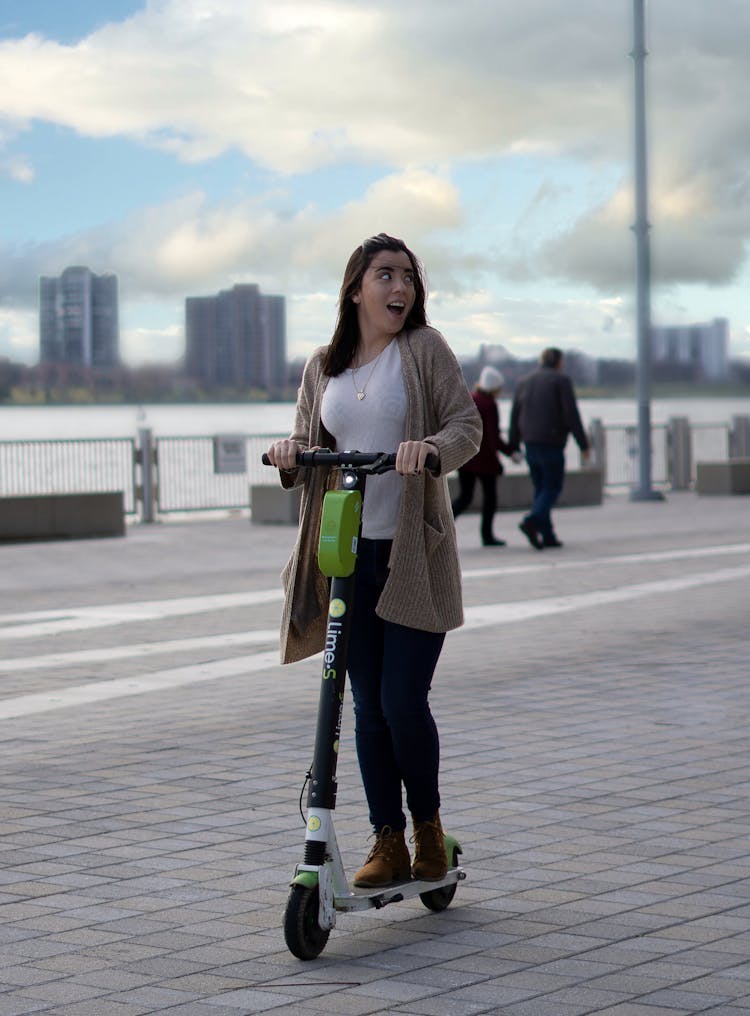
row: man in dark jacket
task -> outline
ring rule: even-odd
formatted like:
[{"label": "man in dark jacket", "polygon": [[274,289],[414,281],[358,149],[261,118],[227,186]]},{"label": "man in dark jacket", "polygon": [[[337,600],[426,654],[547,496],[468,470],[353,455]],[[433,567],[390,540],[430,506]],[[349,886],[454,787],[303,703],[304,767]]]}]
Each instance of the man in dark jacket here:
[{"label": "man in dark jacket", "polygon": [[518,526],[535,549],[562,547],[552,527],[551,512],[562,490],[565,470],[564,450],[570,432],[581,449],[583,462],[589,459],[589,445],[581,420],[572,383],[562,370],[563,354],[558,348],[548,348],[541,353],[539,367],[520,381],[513,400],[508,443],[515,452],[523,441],[534,490],[533,507]]}]

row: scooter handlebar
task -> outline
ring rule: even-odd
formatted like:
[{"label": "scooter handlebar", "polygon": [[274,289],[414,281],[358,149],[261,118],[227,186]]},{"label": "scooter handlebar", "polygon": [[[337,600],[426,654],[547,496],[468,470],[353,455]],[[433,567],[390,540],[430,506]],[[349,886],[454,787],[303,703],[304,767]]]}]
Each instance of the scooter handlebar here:
[{"label": "scooter handlebar", "polygon": [[[340,468],[351,467],[355,468],[362,467],[376,466],[383,471],[395,469],[396,453],[348,451],[336,452],[326,449],[319,449],[310,451],[297,452],[297,466],[302,467],[331,466]],[[436,470],[440,461],[437,456],[431,453],[427,457],[425,465],[428,470]],[[272,465],[267,454],[263,452],[262,461],[264,465]]]}]

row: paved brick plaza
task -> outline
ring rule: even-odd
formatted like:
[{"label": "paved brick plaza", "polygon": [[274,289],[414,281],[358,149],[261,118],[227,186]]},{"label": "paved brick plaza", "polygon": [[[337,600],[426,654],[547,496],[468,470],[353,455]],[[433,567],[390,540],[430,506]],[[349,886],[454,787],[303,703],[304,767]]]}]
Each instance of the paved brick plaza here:
[{"label": "paved brick plaza", "polygon": [[[443,737],[443,821],[462,842],[467,874],[449,911],[433,915],[417,901],[341,918],[321,958],[304,965],[287,953],[280,925],[288,884],[305,835],[297,804],[311,749],[318,688],[318,663],[277,666],[278,573],[294,537],[289,527],[252,527],[246,518],[134,526],[124,539],[0,546],[0,772],[0,1016],[41,1013],[71,1016],[243,1016],[247,1014],[502,1014],[506,1016],[668,1016],[750,1013],[750,500],[674,494],[663,504],[635,504],[613,497],[602,507],[557,512],[562,551],[533,552],[518,531],[516,515],[498,516],[495,531],[510,540],[507,549],[480,548],[476,515],[458,520],[468,626],[449,636],[435,682],[433,704]],[[347,702],[336,826],[349,870],[361,863],[368,835]]]}]

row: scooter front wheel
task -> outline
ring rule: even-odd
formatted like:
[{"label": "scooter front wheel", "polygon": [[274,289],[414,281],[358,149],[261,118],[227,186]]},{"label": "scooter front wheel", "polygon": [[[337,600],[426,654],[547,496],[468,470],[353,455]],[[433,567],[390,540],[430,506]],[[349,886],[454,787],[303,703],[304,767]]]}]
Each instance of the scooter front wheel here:
[{"label": "scooter front wheel", "polygon": [[319,926],[319,893],[318,886],[311,887],[300,885],[292,885],[288,898],[284,918],[284,935],[287,946],[292,954],[301,960],[311,960],[320,955],[328,941],[330,931]]}]

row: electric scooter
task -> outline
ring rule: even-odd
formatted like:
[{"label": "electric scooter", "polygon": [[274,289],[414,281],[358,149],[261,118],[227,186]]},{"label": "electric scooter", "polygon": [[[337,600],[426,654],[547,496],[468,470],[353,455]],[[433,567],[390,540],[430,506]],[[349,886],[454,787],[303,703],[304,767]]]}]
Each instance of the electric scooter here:
[{"label": "electric scooter", "polygon": [[[457,884],[467,876],[457,861],[463,850],[455,838],[445,833],[448,872],[442,880],[429,882],[412,879],[376,889],[354,890],[349,887],[335,833],[333,819],[337,790],[336,774],[343,709],[347,653],[354,588],[354,576],[366,478],[395,469],[395,454],[351,451],[335,452],[325,449],[298,453],[297,465],[304,468],[333,467],[340,470],[338,489],[325,493],[318,548],[318,565],[331,584],[313,761],[307,776],[308,788],[304,860],[295,867],[284,916],[284,937],[290,952],[301,960],[312,960],[322,953],[339,913],[376,909],[417,896],[429,910],[438,912],[447,908],[455,895]],[[265,454],[263,464],[270,464]]]}]

